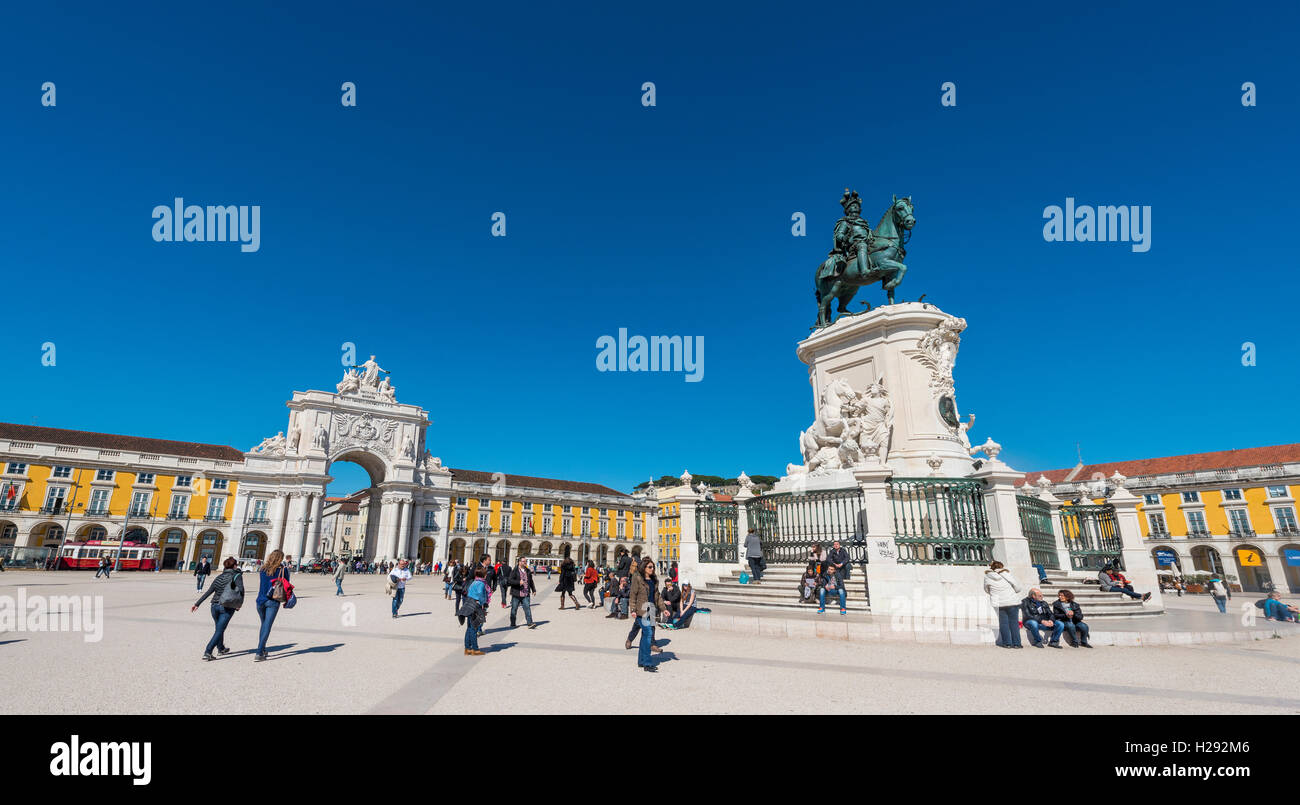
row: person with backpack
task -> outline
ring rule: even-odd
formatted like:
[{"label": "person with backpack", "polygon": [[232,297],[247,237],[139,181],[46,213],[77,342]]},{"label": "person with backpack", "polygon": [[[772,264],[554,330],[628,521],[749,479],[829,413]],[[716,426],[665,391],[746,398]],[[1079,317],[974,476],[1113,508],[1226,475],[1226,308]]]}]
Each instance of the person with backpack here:
[{"label": "person with backpack", "polygon": [[256,600],[256,606],[261,624],[255,662],[265,661],[268,657],[266,646],[274,621],[282,605],[288,602],[290,587],[289,583],[290,571],[283,565],[284,555],[280,549],[271,551],[259,573],[259,590]]},{"label": "person with backpack", "polygon": [[452,575],[452,591],[454,595],[454,611],[459,614],[461,610],[466,590],[473,580],[472,572],[468,568],[468,566],[457,561],[453,564]]},{"label": "person with backpack", "polygon": [[[1261,603],[1267,620],[1274,620],[1288,622],[1300,622],[1300,611],[1294,606],[1281,601],[1278,592],[1272,590]],[[1260,607],[1260,602],[1255,605]]]},{"label": "person with backpack", "polygon": [[596,608],[597,604],[595,600],[595,591],[600,579],[599,574],[593,561],[589,559],[587,562],[582,581],[584,586],[584,598],[589,604],[588,608]]},{"label": "person with backpack", "polygon": [[1227,585],[1219,578],[1216,577],[1209,580],[1209,590],[1214,601],[1220,613],[1226,614],[1226,601],[1231,598],[1231,592]]},{"label": "person with backpack", "polygon": [[201,659],[205,661],[214,661],[213,650],[224,656],[231,651],[224,643],[224,633],[232,616],[242,605],[244,597],[244,588],[241,571],[235,558],[229,557],[223,561],[223,570],[213,581],[208,589],[190,609],[194,613],[206,598],[212,597],[210,609],[216,627]]},{"label": "person with backpack", "polygon": [[457,610],[458,615],[466,626],[464,645],[466,655],[480,656],[484,654],[478,647],[478,637],[486,620],[487,612],[488,589],[484,581],[486,569],[482,566],[474,568],[474,580],[468,585],[462,608]]}]

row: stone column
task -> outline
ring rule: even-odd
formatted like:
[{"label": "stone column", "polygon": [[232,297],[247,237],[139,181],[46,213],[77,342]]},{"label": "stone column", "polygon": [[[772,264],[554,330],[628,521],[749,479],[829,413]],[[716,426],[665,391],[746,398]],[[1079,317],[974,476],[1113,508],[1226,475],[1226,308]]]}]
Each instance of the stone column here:
[{"label": "stone column", "polygon": [[324,500],[324,492],[314,492],[312,496],[310,507],[310,517],[307,546],[313,556],[321,556],[321,535]]},{"label": "stone column", "polygon": [[715,564],[711,578],[705,578],[699,560],[698,536],[696,530],[696,512],[700,496],[688,486],[684,486],[672,497],[679,504],[680,520],[679,569],[679,577],[688,578],[696,585],[715,580],[724,566]]},{"label": "stone column", "polygon": [[407,541],[407,556],[413,560],[419,557],[419,544],[426,534],[423,530],[426,505],[420,501],[412,501],[412,526]]},{"label": "stone column", "polygon": [[286,520],[284,542],[282,550],[295,561],[301,560],[303,549],[304,531],[306,523],[306,507],[307,503],[305,493],[298,491],[289,493],[288,516]]},{"label": "stone column", "polygon": [[744,556],[744,546],[750,527],[747,503],[756,496],[750,488],[742,487],[733,497],[737,508],[736,529],[736,539],[737,543],[736,556],[736,566],[743,570],[748,568],[748,564]]},{"label": "stone column", "polygon": [[987,461],[971,477],[985,482],[984,502],[993,544],[992,554],[994,559],[1003,563],[1011,573],[1027,589],[1038,584],[1038,576],[1032,565],[1028,542],[1021,529],[1015,486],[1025,478],[1023,474],[995,458]]},{"label": "stone column", "polygon": [[1138,593],[1151,591],[1151,598],[1145,606],[1156,612],[1164,608],[1153,559],[1142,537],[1137,509],[1142,500],[1122,486],[1118,486],[1107,501],[1114,507],[1122,544],[1121,552],[1125,575]]},{"label": "stone column", "polygon": [[1051,505],[1051,521],[1057,547],[1058,563],[1063,573],[1069,573],[1073,571],[1070,555],[1062,527],[1060,514],[1063,501],[1056,498],[1048,490],[1042,489],[1038,497]]},{"label": "stone column", "polygon": [[266,553],[278,549],[283,550],[284,528],[284,523],[286,515],[288,492],[277,492],[271,524],[271,533],[269,537],[269,547]]},{"label": "stone column", "polygon": [[1284,596],[1288,595],[1289,588],[1285,563],[1279,553],[1280,545],[1275,543],[1270,550],[1259,546],[1264,555],[1265,562],[1271,581],[1278,592]]},{"label": "stone column", "polygon": [[382,496],[373,557],[375,561],[385,560],[393,558],[396,548],[397,500],[386,494]]},{"label": "stone column", "polygon": [[411,527],[411,515],[412,501],[408,499],[399,500],[399,515],[396,539],[396,549],[395,558],[409,558],[409,551]]},{"label": "stone column", "polygon": [[[243,536],[243,531],[249,513],[251,494],[242,490],[237,488],[234,508],[231,514],[230,525],[241,540]],[[237,553],[231,555],[239,556]]]}]

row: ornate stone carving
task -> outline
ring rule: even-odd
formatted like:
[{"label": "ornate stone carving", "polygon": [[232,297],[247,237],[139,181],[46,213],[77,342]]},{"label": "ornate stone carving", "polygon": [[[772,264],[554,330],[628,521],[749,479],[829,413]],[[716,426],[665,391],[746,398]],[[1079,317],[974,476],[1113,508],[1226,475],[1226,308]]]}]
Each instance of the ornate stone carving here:
[{"label": "ornate stone carving", "polygon": [[264,439],[261,443],[250,450],[249,452],[282,456],[285,455],[287,443],[284,432],[280,431],[275,436]]},{"label": "ornate stone carving", "polygon": [[689,472],[684,470],[683,474],[680,476],[683,486],[690,487],[691,485],[692,477]]},{"label": "ornate stone carving", "polygon": [[985,443],[975,447],[970,448],[970,455],[983,451],[990,461],[998,461],[997,457],[1002,449],[1001,445],[988,438]]},{"label": "ornate stone carving", "polygon": [[926,460],[927,465],[931,468],[931,475],[937,477],[940,473],[944,461],[936,454],[932,453]]},{"label": "ornate stone carving", "polygon": [[918,349],[904,350],[904,354],[917,361],[930,370],[931,378],[929,386],[933,397],[937,400],[944,396],[951,396],[954,390],[953,371],[956,356],[960,342],[960,333],[968,326],[965,319],[952,316],[948,316],[935,327],[926,333],[918,342]]},{"label": "ornate stone carving", "polygon": [[737,482],[741,489],[748,490],[753,490],[754,484],[747,474],[742,471],[738,477]]},{"label": "ornate stone carving", "polygon": [[402,446],[402,456],[413,461],[415,458],[415,443],[413,438],[409,433],[405,439]]},{"label": "ornate stone carving", "polygon": [[800,434],[800,449],[805,461],[804,466],[788,465],[787,475],[803,474],[822,475],[838,470],[887,461],[893,426],[893,409],[882,379],[876,381],[863,392],[855,392],[845,379],[840,378],[823,388],[819,416],[809,429]]},{"label": "ornate stone carving", "polygon": [[975,414],[969,414],[969,422],[959,422],[958,429],[958,436],[968,453],[976,452],[981,448],[972,448],[968,433],[969,430],[973,425],[975,421]]},{"label": "ornate stone carving", "polygon": [[359,446],[392,459],[395,448],[394,435],[399,423],[395,421],[374,417],[368,413],[359,415],[340,413],[334,413],[334,445],[336,449],[352,446]]},{"label": "ornate stone carving", "polygon": [[1122,474],[1117,470],[1116,470],[1109,480],[1112,486],[1116,489],[1120,489],[1124,488],[1128,478]]},{"label": "ornate stone carving", "polygon": [[328,431],[318,419],[313,430],[313,447],[322,450],[328,450]]},{"label": "ornate stone carving", "polygon": [[451,475],[450,471],[443,466],[439,457],[434,456],[426,449],[421,456],[420,467],[423,471],[429,474],[446,475]]},{"label": "ornate stone carving", "polygon": [[335,386],[338,394],[349,395],[395,403],[395,388],[387,376],[380,378],[381,373],[387,374],[387,370],[382,369],[375,360],[375,356],[371,355],[359,368],[346,369],[342,380]]}]

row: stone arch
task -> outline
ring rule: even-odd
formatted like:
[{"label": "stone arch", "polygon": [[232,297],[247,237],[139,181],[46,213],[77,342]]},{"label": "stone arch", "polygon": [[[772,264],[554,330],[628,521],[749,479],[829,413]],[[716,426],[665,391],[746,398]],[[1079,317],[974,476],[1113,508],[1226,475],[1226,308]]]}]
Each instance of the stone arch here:
[{"label": "stone arch", "polygon": [[[1248,544],[1237,544],[1232,547],[1232,559],[1237,571],[1238,582],[1244,592],[1263,592],[1272,580],[1267,565],[1267,553],[1254,545]],[[1258,553],[1264,563],[1258,566],[1247,566],[1242,564],[1240,550],[1249,550]]]},{"label": "stone arch", "polygon": [[51,521],[44,521],[33,526],[29,533],[28,544],[35,547],[56,547],[62,544],[64,535],[64,527],[58,523]]},{"label": "stone arch", "polygon": [[538,547],[538,556],[547,557],[551,555],[553,550],[553,544],[548,541],[542,541]]},{"label": "stone arch", "polygon": [[495,552],[495,559],[506,564],[510,563],[511,552],[510,541],[506,539],[499,539],[496,545]]},{"label": "stone arch", "polygon": [[559,546],[559,554],[561,558],[573,558],[572,553],[572,544],[565,542]]},{"label": "stone arch", "polygon": [[18,529],[16,523],[10,520],[0,520],[0,545],[11,546],[16,544]]},{"label": "stone arch", "polygon": [[149,543],[149,534],[146,528],[138,526],[128,527],[123,537],[123,541],[128,542]]},{"label": "stone arch", "polygon": [[417,553],[418,561],[422,563],[430,563],[434,562],[436,554],[436,541],[430,537],[422,537],[419,541],[417,547]]},{"label": "stone arch", "polygon": [[460,538],[455,538],[449,544],[448,555],[447,557],[448,561],[454,560],[463,564],[466,562],[465,554],[466,550],[466,543],[464,539]]},{"label": "stone arch", "polygon": [[239,558],[266,559],[268,537],[263,531],[249,531],[243,539],[239,549]]},{"label": "stone arch", "polygon": [[1218,550],[1208,545],[1196,545],[1191,550],[1194,569],[1198,572],[1224,573],[1225,571],[1222,558]]},{"label": "stone arch", "polygon": [[213,529],[208,529],[199,533],[196,538],[197,546],[196,560],[206,555],[211,559],[215,567],[219,567],[221,562],[224,558],[222,551],[224,546],[224,538],[220,531]]},{"label": "stone arch", "polygon": [[[1153,564],[1157,571],[1164,570],[1170,570],[1177,573],[1181,573],[1183,558],[1180,552],[1168,545],[1159,545],[1152,548],[1150,552]],[[1159,564],[1157,557],[1157,553],[1163,551],[1173,553],[1175,557],[1175,565],[1171,567],[1166,567]]]},{"label": "stone arch", "polygon": [[486,538],[479,538],[474,540],[471,555],[469,559],[470,563],[476,563],[484,555],[489,553],[487,546],[487,542]]},{"label": "stone arch", "polygon": [[1284,572],[1284,579],[1290,593],[1300,593],[1300,566],[1288,564],[1287,559],[1287,551],[1300,551],[1300,544],[1293,543],[1280,546],[1278,553]]},{"label": "stone arch", "polygon": [[516,557],[528,557],[532,552],[532,543],[526,539],[518,543]]},{"label": "stone arch", "polygon": [[92,522],[81,525],[77,530],[75,538],[77,541],[98,540],[106,540],[108,532],[106,527],[101,524]]},{"label": "stone arch", "polygon": [[165,529],[159,536],[159,544],[160,566],[162,570],[170,570],[177,569],[179,564],[185,560],[189,543],[189,536],[183,528],[171,527]]}]

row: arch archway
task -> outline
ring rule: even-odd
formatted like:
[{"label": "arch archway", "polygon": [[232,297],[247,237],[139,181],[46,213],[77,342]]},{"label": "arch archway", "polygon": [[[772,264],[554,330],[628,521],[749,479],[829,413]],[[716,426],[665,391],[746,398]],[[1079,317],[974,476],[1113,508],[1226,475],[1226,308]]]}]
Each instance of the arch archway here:
[{"label": "arch archway", "polygon": [[132,527],[127,529],[123,539],[124,542],[137,543],[147,543],[149,540],[149,535],[147,529],[140,527]]},{"label": "arch archway", "polygon": [[185,559],[188,540],[184,530],[177,528],[170,528],[163,532],[159,540],[160,566],[163,571],[177,569],[180,563]]},{"label": "arch archway", "polygon": [[436,541],[429,537],[424,537],[419,540],[417,548],[417,553],[418,561],[422,563],[432,563],[436,554]]},{"label": "arch archway", "polygon": [[560,544],[560,556],[565,559],[572,558],[572,545],[568,542]]},{"label": "arch archway", "polygon": [[103,526],[97,523],[87,523],[78,528],[76,535],[76,540],[80,541],[95,540],[107,540],[107,529]]},{"label": "arch archway", "polygon": [[197,538],[198,548],[196,559],[206,557],[212,560],[214,566],[220,567],[220,562],[223,558],[222,553],[224,539],[221,533],[215,530],[207,530],[200,533]]},{"label": "arch archway", "polygon": [[1300,593],[1300,566],[1289,564],[1287,551],[1300,551],[1300,544],[1292,544],[1282,545],[1278,550],[1278,552],[1284,572],[1285,583],[1290,593]]},{"label": "arch archway", "polygon": [[538,555],[542,557],[548,557],[552,555],[553,546],[551,542],[547,541],[540,542],[538,549]]},{"label": "arch archway", "polygon": [[7,546],[15,546],[17,537],[17,527],[14,522],[6,520],[0,520],[0,545]]},{"label": "arch archway", "polygon": [[240,551],[240,558],[265,559],[267,544],[267,537],[265,533],[260,531],[250,531],[245,536]]},{"label": "arch archway", "polygon": [[525,540],[518,543],[516,557],[529,557],[532,553],[532,542]]},{"label": "arch archway", "polygon": [[[1172,571],[1176,573],[1182,573],[1182,558],[1178,551],[1171,547],[1166,545],[1160,545],[1152,548],[1150,552],[1153,564],[1157,571],[1166,570]],[[1157,554],[1161,552],[1172,553],[1175,558],[1175,562],[1173,566],[1160,565]]]},{"label": "arch archway", "polygon": [[510,564],[510,557],[511,553],[509,540],[505,539],[499,539],[496,545],[495,554],[495,559],[506,564]]},{"label": "arch archway", "polygon": [[448,561],[454,560],[462,564],[466,563],[466,543],[464,539],[456,538],[449,542]]},{"label": "arch archway", "polygon": [[[372,560],[382,555],[387,549],[379,530],[384,506],[383,487],[388,475],[388,468],[384,458],[364,448],[353,445],[338,448],[328,457],[326,497],[346,497],[366,493],[361,499],[361,509],[364,513],[364,530],[348,536],[349,548],[354,559]],[[400,545],[396,547],[400,553],[405,546]],[[309,551],[319,546],[308,546]]]},{"label": "arch archway", "polygon": [[474,541],[473,546],[472,553],[469,561],[476,563],[483,556],[488,553],[487,546],[487,542],[485,538],[479,538]]},{"label": "arch archway", "polygon": [[1222,558],[1217,550],[1211,546],[1203,545],[1193,546],[1191,553],[1194,569],[1199,572],[1221,573],[1225,572]]},{"label": "arch archway", "polygon": [[[1237,570],[1238,581],[1244,592],[1264,592],[1271,580],[1266,561],[1267,554],[1256,546],[1247,544],[1233,546],[1232,553],[1233,561]],[[1243,565],[1241,553],[1243,550],[1256,552],[1263,563],[1257,566]]]}]

